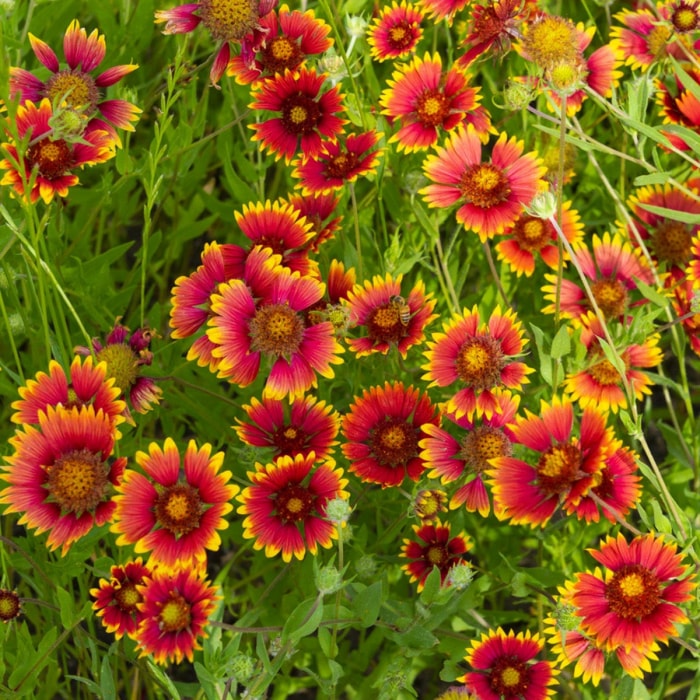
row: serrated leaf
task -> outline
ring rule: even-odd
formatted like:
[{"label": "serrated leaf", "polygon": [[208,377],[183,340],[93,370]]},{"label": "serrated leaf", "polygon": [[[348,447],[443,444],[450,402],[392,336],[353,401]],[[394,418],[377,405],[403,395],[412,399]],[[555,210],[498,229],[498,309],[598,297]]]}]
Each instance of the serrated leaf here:
[{"label": "serrated leaf", "polygon": [[362,627],[368,627],[374,624],[378,617],[382,601],[382,585],[381,581],[377,581],[358,593],[353,600],[353,607],[354,613],[360,618]]}]

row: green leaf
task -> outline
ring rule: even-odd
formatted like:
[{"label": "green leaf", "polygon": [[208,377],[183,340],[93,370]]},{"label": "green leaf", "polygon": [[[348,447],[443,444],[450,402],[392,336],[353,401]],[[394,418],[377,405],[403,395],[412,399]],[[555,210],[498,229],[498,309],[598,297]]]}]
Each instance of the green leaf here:
[{"label": "green leaf", "polygon": [[551,357],[545,350],[545,339],[543,331],[531,323],[530,325],[534,336],[540,362],[540,374],[543,380],[550,386],[552,386],[553,378],[553,374]]},{"label": "green leaf", "polygon": [[552,358],[557,359],[563,358],[571,352],[571,344],[568,325],[562,325],[557,332],[552,342],[551,353]]},{"label": "green leaf", "polygon": [[432,570],[428,575],[424,583],[424,587],[420,595],[420,600],[423,605],[427,606],[431,606],[440,590],[441,584],[441,574],[438,567],[434,566]]},{"label": "green leaf", "polygon": [[166,675],[164,671],[151,660],[147,658],[147,667],[152,675],[170,694],[169,696],[170,700],[181,700],[181,696],[179,692],[171,679]]},{"label": "green leaf", "polygon": [[411,629],[404,633],[396,634],[395,637],[400,646],[412,649],[427,649],[437,645],[440,641],[430,631],[418,625],[414,625]]},{"label": "green leaf", "polygon": [[76,614],[73,596],[64,589],[60,587],[56,587],[56,593],[60,609],[60,614],[62,626],[67,629],[72,627],[76,622]]},{"label": "green leaf", "polygon": [[100,687],[102,700],[116,700],[116,689],[110,663],[110,655],[105,655],[102,660],[100,675]]},{"label": "green leaf", "polygon": [[378,617],[382,601],[382,585],[381,581],[377,581],[358,593],[353,600],[353,611],[360,619],[362,627],[369,627],[375,623]]},{"label": "green leaf", "polygon": [[611,700],[649,700],[651,696],[649,694],[642,681],[638,679],[635,679],[628,675],[624,675],[611,695]]},{"label": "green leaf", "polygon": [[323,607],[319,598],[315,597],[304,601],[295,608],[286,621],[282,634],[282,642],[284,643],[288,640],[295,642],[302,638],[311,634],[317,629],[323,617]]},{"label": "green leaf", "polygon": [[669,534],[673,533],[673,528],[670,519],[664,514],[658,501],[654,500],[651,503],[653,514],[655,531],[662,533]]}]

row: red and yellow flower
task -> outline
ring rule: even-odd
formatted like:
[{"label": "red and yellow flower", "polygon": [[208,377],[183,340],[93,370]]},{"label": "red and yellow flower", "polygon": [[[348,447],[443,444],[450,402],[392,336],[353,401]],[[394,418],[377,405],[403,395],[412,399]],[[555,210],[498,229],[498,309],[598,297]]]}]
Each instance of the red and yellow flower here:
[{"label": "red and yellow flower", "polygon": [[[523,212],[512,225],[505,228],[503,236],[495,246],[498,258],[506,262],[518,276],[525,274],[528,278],[533,274],[537,258],[541,258],[543,262],[551,268],[555,269],[559,266],[560,250],[557,231],[551,221],[531,213]],[[567,241],[573,246],[578,246],[582,239],[583,228],[578,211],[571,209],[571,202],[567,201],[562,204],[561,219],[558,223]],[[564,254],[564,260],[569,258]]]},{"label": "red and yellow flower", "polygon": [[208,322],[207,336],[213,345],[212,356],[220,360],[218,367],[219,376],[241,386],[247,386],[258,377],[263,357],[273,361],[265,385],[265,396],[278,399],[300,397],[317,384],[317,373],[331,379],[334,375],[331,365],[343,362],[339,355],[344,350],[336,340],[332,323],[326,320],[313,325],[307,325],[305,313],[323,298],[325,288],[323,283],[310,277],[303,277],[287,268],[271,263],[280,256],[275,256],[252,267],[246,281],[236,279],[220,285],[217,294],[212,295],[211,309],[212,315]]},{"label": "red and yellow flower", "polygon": [[191,663],[194,659],[194,651],[201,649],[200,639],[208,637],[206,626],[220,598],[216,589],[194,569],[182,569],[172,572],[158,569],[137,588],[143,599],[138,605],[141,619],[134,637],[141,657],[152,654],[156,663],[164,665],[170,662],[180,663],[185,657]]},{"label": "red and yellow flower", "polygon": [[114,488],[119,484],[127,459],[122,457],[110,462],[115,443],[114,420],[102,410],[96,411],[92,405],[69,408],[59,404],[38,412],[39,429],[27,424],[8,441],[15,451],[11,456],[5,458],[7,465],[0,476],[8,485],[0,493],[0,503],[6,505],[5,514],[21,513],[18,523],[36,531],[36,535],[48,532],[47,545],[52,551],[61,546],[63,556],[74,542],[88,534],[94,526],[101,526],[112,519],[116,506],[113,497]]},{"label": "red and yellow flower", "polygon": [[278,399],[264,398],[260,401],[253,398],[250,404],[242,406],[249,421],[236,419],[237,425],[233,427],[240,440],[250,446],[274,449],[273,458],[276,462],[282,456],[295,457],[298,453],[306,457],[313,451],[318,461],[326,459],[333,451],[334,446],[338,444],[336,438],[340,425],[340,417],[332,407],[312,396],[306,396],[288,403]]},{"label": "red and yellow flower", "polygon": [[92,606],[107,632],[114,634],[116,639],[121,639],[125,634],[132,639],[143,616],[137,605],[143,602],[143,596],[136,587],[144,584],[146,579],[152,574],[140,557],[135,560],[128,562],[124,565],[115,565],[111,567],[109,579],[100,579],[98,588],[91,589],[89,594],[96,599]]},{"label": "red and yellow flower", "polygon": [[95,30],[88,36],[77,20],[73,20],[65,33],[63,47],[67,68],[61,69],[57,55],[46,43],[29,33],[29,39],[34,53],[38,59],[51,73],[50,79],[43,81],[27,70],[16,67],[10,67],[10,96],[19,98],[20,103],[27,101],[39,103],[46,97],[54,107],[68,107],[78,115],[85,125],[99,113],[109,124],[98,121],[95,126],[109,133],[118,143],[118,139],[111,125],[130,131],[134,130],[132,122],[137,120],[140,109],[127,101],[118,99],[102,100],[102,90],[115,84],[138,67],[134,64],[118,65],[104,71],[95,77],[91,75],[104,60],[106,53],[105,37]]},{"label": "red and yellow flower", "polygon": [[343,478],[343,470],[335,467],[335,462],[329,458],[318,464],[314,452],[307,455],[297,454],[293,457],[284,455],[275,462],[267,465],[257,464],[255,472],[248,472],[248,477],[252,485],[244,489],[238,498],[242,504],[236,511],[247,516],[243,523],[245,538],[254,538],[253,549],[260,550],[264,548],[266,557],[272,557],[281,552],[284,562],[290,562],[293,556],[301,561],[307,552],[316,555],[319,545],[327,549],[338,536],[336,525],[326,520],[326,506],[329,500],[349,497],[344,488],[347,484],[347,479]]},{"label": "red and yellow flower", "polygon": [[277,0],[200,0],[200,1],[177,6],[171,9],[155,12],[155,23],[165,23],[163,35],[188,33],[194,30],[201,22],[219,45],[210,70],[210,79],[215,85],[225,73],[231,58],[231,44],[242,44],[256,33],[261,31],[261,20],[277,5]]},{"label": "red and yellow flower", "polygon": [[501,407],[498,398],[503,389],[520,389],[523,383],[528,383],[527,375],[535,371],[516,359],[522,355],[526,341],[523,329],[514,312],[508,310],[504,313],[497,307],[486,322],[482,322],[477,306],[470,311],[465,309],[461,315],[454,315],[450,321],[442,326],[444,332],[433,334],[433,339],[427,343],[428,349],[424,354],[429,362],[421,367],[428,372],[422,378],[431,382],[430,386],[448,387],[457,384],[457,393],[448,399],[445,409],[458,419],[466,415],[469,420],[476,413],[491,418]]},{"label": "red and yellow flower", "polygon": [[478,234],[482,241],[504,231],[506,227],[513,224],[538,191],[545,170],[534,153],[523,154],[524,143],[502,133],[492,150],[490,161],[483,162],[482,157],[482,144],[478,133],[472,125],[467,125],[467,129],[459,128],[449,136],[445,146],[438,148],[436,153],[428,156],[423,166],[425,174],[432,183],[420,191],[430,207],[449,207],[456,203],[460,205],[456,215],[458,222]]},{"label": "red and yellow flower", "polygon": [[53,360],[49,364],[49,373],[39,372],[34,380],[30,379],[18,391],[21,398],[10,405],[16,411],[11,417],[12,422],[22,425],[38,425],[40,411],[45,413],[48,407],[61,405],[67,409],[92,405],[96,413],[101,410],[110,417],[115,427],[124,420],[123,413],[126,406],[119,398],[121,391],[114,383],[114,379],[106,375],[106,363],[100,362],[94,366],[92,356],[84,359],[77,355],[71,364],[68,377],[59,363]]},{"label": "red and yellow flower", "polygon": [[227,75],[235,77],[236,82],[244,85],[279,74],[283,74],[287,70],[295,70],[301,67],[309,57],[323,54],[332,46],[333,40],[328,37],[330,26],[323,20],[315,17],[313,10],[302,11],[298,10],[291,11],[286,3],[280,7],[278,11],[272,11],[260,19],[257,30],[254,35],[260,37],[258,45],[231,58],[226,69]]},{"label": "red and yellow flower", "polygon": [[406,477],[417,482],[426,466],[420,455],[419,442],[427,436],[424,428],[427,423],[439,423],[436,409],[427,395],[412,387],[406,388],[399,381],[392,384],[386,382],[384,386],[376,386],[364,391],[362,397],[356,397],[342,423],[342,433],[346,441],[341,446],[343,453],[350,463],[349,469],[364,482],[379,484],[384,488],[401,485]]},{"label": "red and yellow flower", "polygon": [[[391,124],[397,122],[400,129],[389,138],[389,143],[397,143],[397,149],[408,153],[429,148],[436,143],[443,132],[449,132],[464,123],[472,123],[472,116],[478,109],[479,89],[468,87],[468,76],[455,66],[443,72],[440,54],[427,54],[422,58],[416,56],[408,63],[400,65],[387,82],[388,86],[380,96],[381,113],[387,116]],[[478,123],[474,125],[479,136],[488,139],[489,119],[484,130]]]},{"label": "red and yellow flower", "polygon": [[617,413],[620,408],[626,408],[628,404],[628,396],[634,395],[637,402],[650,394],[653,381],[642,369],[658,366],[662,360],[663,354],[659,346],[660,338],[659,334],[647,335],[642,344],[630,343],[616,351],[624,367],[624,379],[617,367],[607,358],[600,344],[601,339],[605,337],[604,329],[598,318],[590,312],[584,317],[580,341],[586,348],[585,364],[583,369],[567,374],[562,385],[565,392],[582,407],[594,406],[603,411],[610,411]]},{"label": "red and yellow flower", "polygon": [[218,532],[229,527],[224,516],[232,510],[231,500],[240,490],[238,486],[230,484],[231,472],[221,470],[224,456],[222,452],[211,455],[211,445],[205,444],[200,449],[192,439],[182,456],[173,439],[167,438],[162,449],[157,443],[150,443],[148,454],[139,450],[134,458],[144,473],[131,469],[126,471],[115,498],[116,508],[111,531],[119,534],[117,545],[133,544],[137,553],[151,552],[150,564],[173,570],[178,567],[197,568],[206,562],[206,551],[216,551],[222,542]]},{"label": "red and yellow flower", "polygon": [[370,53],[374,60],[381,62],[392,59],[403,58],[412,53],[422,37],[423,33],[421,25],[424,15],[419,6],[405,0],[398,3],[394,0],[390,5],[386,5],[380,9],[378,14],[367,29],[367,41],[370,47]]},{"label": "red and yellow flower", "polygon": [[470,0],[420,0],[420,5],[427,17],[435,21],[446,19],[451,22],[455,14],[461,10],[469,4]]},{"label": "red and yellow flower", "polygon": [[533,634],[529,631],[516,634],[511,630],[507,633],[500,628],[482,634],[480,641],[474,640],[467,651],[466,662],[474,669],[457,680],[464,682],[468,690],[481,700],[544,700],[553,695],[554,691],[551,687],[555,682],[558,672],[548,661],[537,660],[537,656],[543,652],[544,642],[538,634]]},{"label": "red and yellow flower", "polygon": [[582,630],[599,644],[610,650],[621,645],[627,651],[634,649],[645,654],[655,643],[667,643],[669,637],[676,634],[676,624],[689,622],[680,605],[691,600],[695,582],[690,566],[683,563],[683,554],[677,554],[677,545],[664,542],[663,537],[650,533],[638,536],[628,543],[621,533],[614,538],[609,535],[599,549],[588,549],[589,553],[605,568],[603,573],[597,566],[593,573],[578,573],[572,588],[571,603],[575,606]]},{"label": "red and yellow flower", "polygon": [[319,154],[308,158],[297,158],[292,162],[293,170],[291,175],[299,181],[296,185],[304,196],[323,194],[342,189],[349,183],[355,182],[359,176],[365,176],[376,170],[382,150],[375,148],[382,135],[374,130],[342,136],[323,142]]},{"label": "red and yellow flower", "polygon": [[360,358],[374,353],[387,354],[392,347],[396,347],[400,355],[405,358],[409,349],[425,340],[424,329],[437,316],[432,313],[436,302],[431,293],[426,294],[424,283],[420,280],[416,283],[407,297],[401,296],[402,274],[393,279],[389,273],[384,279],[376,275],[371,281],[366,280],[363,285],[358,284],[347,294],[347,304],[350,314],[349,322],[352,327],[361,327],[366,334],[359,338],[348,339],[349,348]]},{"label": "red and yellow flower", "polygon": [[[511,455],[514,437],[508,425],[514,420],[519,403],[519,397],[513,397],[508,391],[497,396],[498,410],[489,418],[482,416],[474,420],[465,417],[457,418],[452,413],[446,412],[441,415],[450,425],[441,427],[430,423],[423,425],[423,431],[429,436],[420,441],[421,451],[420,455],[429,471],[428,478],[440,478],[442,484],[458,482],[462,483],[451,497],[449,505],[453,509],[464,505],[468,512],[477,512],[485,518],[490,512],[490,499],[483,479],[485,471],[493,458]],[[455,426],[458,430],[460,438],[455,437],[445,428]]]},{"label": "red and yellow flower", "polygon": [[457,566],[471,566],[464,555],[471,549],[472,544],[469,537],[463,532],[457,535],[451,536],[451,527],[449,523],[443,524],[440,520],[412,526],[417,539],[404,539],[400,557],[411,560],[400,567],[410,576],[410,582],[417,582],[418,593],[423,590],[427,578],[435,566],[439,569],[442,584],[444,584],[450,571]]},{"label": "red and yellow flower", "polygon": [[486,473],[494,496],[494,510],[499,517],[506,518],[512,523],[544,527],[560,505],[568,512],[574,510],[579,501],[595,486],[599,484],[605,461],[616,447],[612,431],[607,428],[603,414],[592,408],[584,410],[577,430],[574,421],[573,405],[566,399],[559,400],[555,397],[551,405],[542,402],[539,416],[527,411],[525,417],[520,417],[510,426],[516,441],[532,453],[528,461],[512,456],[497,457],[491,461]]},{"label": "red and yellow flower", "polygon": [[[634,221],[634,230],[647,247],[652,258],[658,265],[663,265],[666,271],[677,272],[684,271],[691,258],[692,238],[700,232],[700,223],[692,223],[693,218],[700,222],[700,198],[696,193],[695,197],[667,183],[663,186],[658,185],[639,188],[627,201],[631,210],[640,221]],[[657,207],[678,212],[678,218],[668,215],[652,211],[647,207]],[[637,242],[636,236],[631,236],[632,242]]]},{"label": "red and yellow flower", "polygon": [[86,126],[80,125],[79,139],[66,133],[57,134],[52,124],[57,114],[48,98],[43,98],[38,106],[29,101],[18,106],[15,117],[16,134],[20,140],[30,139],[25,150],[20,151],[17,143],[12,136],[11,142],[3,143],[1,147],[8,157],[0,161],[0,170],[6,170],[0,184],[12,187],[16,193],[33,203],[40,198],[48,205],[56,195],[63,197],[67,196],[69,188],[79,183],[79,177],[74,174],[75,170],[105,162],[115,156],[116,137],[108,131],[108,126],[99,120],[91,120]]},{"label": "red and yellow flower", "polygon": [[343,110],[343,97],[338,86],[333,86],[321,93],[322,88],[327,76],[303,67],[297,71],[289,71],[253,85],[251,109],[278,113],[278,116],[249,125],[255,132],[252,140],[260,143],[263,150],[275,155],[276,161],[283,157],[287,164],[299,153],[303,159],[320,155],[324,139],[332,139],[342,132],[346,120],[338,116]]},{"label": "red and yellow flower", "polygon": [[342,220],[342,215],[336,216],[340,199],[333,191],[325,194],[305,196],[299,193],[290,194],[287,199],[311,225],[314,235],[309,244],[309,249],[314,252],[318,252],[322,244],[332,239],[339,228]]},{"label": "red and yellow flower", "polygon": [[[574,250],[576,262],[587,279],[596,305],[606,319],[623,320],[631,305],[637,302],[630,296],[637,288],[637,280],[649,285],[653,284],[652,274],[645,260],[633,248],[630,242],[617,233],[612,237],[606,232],[602,238],[597,235],[593,235],[592,254],[586,245],[581,245]],[[544,278],[550,283],[543,287],[546,299],[553,302],[544,309],[543,313],[554,313],[558,299],[560,315],[580,323],[594,307],[582,286],[568,279],[557,280],[557,276],[548,274]]]}]

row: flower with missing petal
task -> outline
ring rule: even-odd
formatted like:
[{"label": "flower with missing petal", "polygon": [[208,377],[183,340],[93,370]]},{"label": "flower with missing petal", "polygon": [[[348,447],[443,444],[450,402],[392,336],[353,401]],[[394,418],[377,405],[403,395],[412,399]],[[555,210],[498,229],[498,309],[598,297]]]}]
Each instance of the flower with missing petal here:
[{"label": "flower with missing petal", "polygon": [[427,343],[428,349],[424,354],[428,361],[422,368],[428,372],[422,378],[431,382],[430,386],[450,387],[456,384],[456,393],[447,400],[446,409],[458,419],[466,415],[470,420],[475,413],[489,418],[502,407],[497,397],[505,389],[520,389],[523,384],[528,382],[527,375],[535,371],[516,359],[522,355],[526,341],[523,329],[514,312],[508,310],[504,313],[497,307],[490,315],[488,321],[483,321],[476,305],[470,312],[466,308],[461,315],[456,315],[447,323],[443,325],[443,332],[433,334],[433,339]]},{"label": "flower with missing petal", "polygon": [[428,156],[423,166],[425,174],[432,183],[420,191],[430,207],[449,207],[455,204],[459,205],[456,216],[458,222],[478,234],[482,242],[503,231],[506,227],[513,224],[538,191],[545,170],[534,153],[523,154],[524,143],[502,133],[494,146],[489,160],[484,161],[482,157],[482,144],[478,133],[470,123],[466,129],[459,128],[450,135],[444,147],[438,148],[436,153]]},{"label": "flower with missing petal", "polygon": [[[489,496],[484,481],[485,472],[493,458],[511,455],[514,436],[508,425],[514,420],[519,403],[519,397],[506,392],[497,396],[498,410],[489,418],[482,416],[473,420],[464,416],[457,418],[447,411],[442,414],[443,426],[427,423],[422,428],[427,437],[420,441],[421,455],[427,469],[429,478],[440,478],[442,484],[458,483],[459,487],[452,496],[449,503],[451,510],[463,505],[468,512],[477,512],[485,518],[491,511]],[[452,432],[458,432],[458,437],[453,436]]]},{"label": "flower with missing petal", "polygon": [[20,103],[27,101],[38,103],[47,98],[53,106],[68,106],[86,123],[99,113],[109,124],[98,121],[99,128],[109,132],[118,143],[117,135],[111,125],[130,131],[134,130],[132,122],[137,120],[140,109],[127,101],[118,99],[103,100],[103,89],[115,84],[139,66],[132,64],[113,66],[95,77],[91,75],[104,59],[106,52],[105,37],[95,30],[88,36],[77,20],[73,20],[64,35],[63,48],[68,67],[61,69],[58,57],[46,43],[29,33],[29,38],[34,54],[52,75],[44,82],[26,69],[10,67],[10,97],[19,97]]},{"label": "flower with missing petal", "polygon": [[92,405],[69,408],[60,405],[48,406],[38,414],[39,428],[26,425],[9,440],[15,452],[6,459],[7,465],[0,477],[7,485],[0,493],[0,504],[5,504],[5,514],[21,513],[18,523],[36,531],[36,535],[48,531],[47,545],[52,551],[61,546],[63,556],[74,542],[88,534],[94,526],[101,526],[112,519],[116,506],[113,497],[114,489],[119,483],[126,464],[126,458],[122,457],[109,461],[115,446],[114,420],[102,410],[95,411]]},{"label": "flower with missing petal", "polygon": [[317,555],[319,545],[327,549],[338,536],[337,527],[326,518],[326,507],[329,501],[336,498],[347,499],[348,493],[342,489],[348,484],[340,468],[336,469],[332,458],[318,464],[313,451],[309,455],[282,456],[273,464],[256,464],[256,472],[247,472],[251,485],[243,490],[238,499],[242,504],[236,512],[247,516],[243,523],[245,537],[254,539],[254,549],[260,550],[264,548],[266,557],[272,557],[281,552],[283,561],[290,562],[293,556],[301,561],[307,552]]},{"label": "flower with missing petal", "polygon": [[159,569],[136,588],[143,598],[138,607],[141,617],[137,630],[134,635],[140,656],[152,654],[156,663],[164,665],[170,662],[180,663],[185,657],[191,663],[194,659],[194,651],[201,649],[200,639],[207,637],[206,626],[220,598],[217,594],[217,587],[211,586],[195,569],[182,569],[172,572]]},{"label": "flower with missing petal", "polygon": [[131,469],[126,471],[115,498],[116,509],[111,530],[119,535],[117,545],[134,544],[137,553],[151,552],[150,564],[173,570],[178,566],[196,568],[206,562],[206,552],[217,550],[222,542],[218,532],[229,527],[224,515],[232,510],[231,500],[240,490],[238,486],[230,484],[231,472],[221,470],[224,456],[222,452],[211,455],[211,445],[206,444],[199,448],[191,439],[183,456],[172,439],[167,438],[162,449],[157,443],[150,443],[148,454],[139,450],[134,458],[144,473]]}]

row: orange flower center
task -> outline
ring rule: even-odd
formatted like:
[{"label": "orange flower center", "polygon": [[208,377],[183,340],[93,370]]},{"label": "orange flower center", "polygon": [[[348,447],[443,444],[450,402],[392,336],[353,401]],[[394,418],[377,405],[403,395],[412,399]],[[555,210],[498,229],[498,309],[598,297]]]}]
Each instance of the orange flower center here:
[{"label": "orange flower center", "polygon": [[154,506],[154,512],[158,524],[176,537],[182,537],[199,527],[201,514],[205,511],[204,504],[199,495],[199,491],[190,485],[183,483],[163,488],[159,493]]},{"label": "orange flower center", "polygon": [[424,126],[436,127],[442,124],[449,113],[449,101],[444,94],[437,90],[426,90],[418,97],[415,108],[418,118]]},{"label": "orange flower center", "polygon": [[664,25],[656,25],[647,36],[647,44],[649,53],[656,59],[662,58],[665,54],[672,32],[668,26]]},{"label": "orange flower center", "polygon": [[278,492],[274,500],[274,504],[277,516],[285,522],[297,522],[304,521],[309,515],[313,509],[315,498],[306,488],[297,484],[290,484]]},{"label": "orange flower center", "polygon": [[76,110],[84,110],[85,115],[89,115],[95,111],[99,97],[99,93],[94,81],[90,75],[83,73],[74,73],[70,70],[66,69],[55,74],[48,80],[42,94],[49,98],[53,104],[61,105],[65,103]]},{"label": "orange flower center", "polygon": [[106,362],[107,366],[107,377],[113,377],[115,381],[115,385],[121,389],[124,394],[128,393],[138,377],[138,358],[130,346],[124,343],[111,343],[104,346],[100,351],[96,353],[97,360]]},{"label": "orange flower center", "polygon": [[489,460],[499,457],[512,455],[512,443],[501,429],[487,425],[483,425],[470,431],[462,441],[459,455],[474,472],[481,473],[490,466]]},{"label": "orange flower center", "polygon": [[13,619],[19,615],[20,611],[20,600],[17,594],[12,591],[5,589],[0,589],[0,620],[5,623]]},{"label": "orange flower center", "polygon": [[342,179],[347,178],[357,165],[358,161],[358,156],[353,152],[349,151],[346,153],[341,153],[328,159],[324,169],[324,174],[329,178],[338,178]]},{"label": "orange flower center", "polygon": [[116,604],[122,612],[129,614],[137,612],[137,604],[142,601],[142,596],[138,591],[134,582],[127,580],[122,585],[115,587],[114,594],[114,599]]},{"label": "orange flower center", "polygon": [[369,443],[372,454],[380,465],[395,467],[404,465],[410,460],[416,457],[419,451],[418,445],[419,429],[415,426],[397,418],[392,418],[387,416],[371,431]]},{"label": "orange flower center", "polygon": [[529,215],[524,215],[519,218],[514,227],[512,234],[521,249],[532,253],[536,253],[546,246],[552,243],[553,233],[551,224],[545,220]]},{"label": "orange flower center", "polygon": [[278,451],[278,455],[293,455],[301,452],[306,445],[307,435],[304,431],[292,426],[282,426],[274,432],[272,440]]},{"label": "orange flower center", "polygon": [[571,64],[575,62],[579,54],[578,49],[577,34],[575,26],[570,20],[555,16],[544,16],[529,25],[523,41],[523,48],[530,59],[543,69],[548,70],[560,64]]},{"label": "orange flower center", "polygon": [[604,386],[612,386],[620,383],[620,374],[610,362],[606,359],[604,359],[591,366],[588,371],[588,372],[595,380],[597,384]]},{"label": "orange flower center", "polygon": [[675,30],[680,33],[690,32],[696,30],[700,24],[700,12],[696,2],[691,5],[684,2],[680,2],[673,11],[670,18],[672,24]]},{"label": "orange flower center", "polygon": [[249,324],[252,349],[272,355],[283,355],[288,357],[298,350],[303,337],[304,327],[302,320],[296,312],[286,304],[272,304],[261,307]]},{"label": "orange flower center", "polygon": [[203,23],[211,33],[214,39],[221,41],[241,40],[256,28],[259,19],[258,8],[258,0],[200,0],[199,15]]},{"label": "orange flower center", "polygon": [[365,325],[369,336],[376,342],[397,343],[406,335],[405,325],[402,323],[401,306],[395,302],[395,299],[390,301],[372,311],[369,315]]},{"label": "orange flower center", "polygon": [[299,46],[296,42],[285,36],[277,36],[268,42],[263,49],[261,58],[261,62],[265,69],[271,73],[284,73],[285,69],[294,69],[303,61],[303,55]]},{"label": "orange flower center", "polygon": [[462,176],[459,185],[460,191],[465,200],[480,208],[486,209],[494,206],[508,199],[511,189],[507,178],[503,172],[491,164],[471,165]]},{"label": "orange flower center", "polygon": [[39,175],[50,180],[57,179],[63,176],[73,167],[75,160],[71,147],[63,139],[51,140],[47,137],[30,146],[26,152],[26,160],[30,169],[37,167]]},{"label": "orange flower center", "polygon": [[461,347],[458,353],[456,361],[456,371],[462,381],[476,391],[480,391],[492,389],[500,383],[502,369],[505,364],[505,359],[499,341],[489,335],[468,338]]},{"label": "orange flower center", "polygon": [[675,266],[684,267],[690,261],[692,249],[692,236],[687,226],[681,222],[671,221],[664,221],[657,228],[652,236],[652,245],[654,253],[659,260]]},{"label": "orange flower center", "polygon": [[98,453],[93,453],[85,449],[71,451],[58,458],[48,470],[47,486],[52,501],[58,504],[63,512],[72,513],[79,515],[85,512],[93,512],[100,502],[104,500],[109,483],[107,476],[108,468],[102,459],[102,455]]},{"label": "orange flower center", "polygon": [[592,290],[593,295],[596,302],[601,311],[606,318],[613,318],[621,316],[626,309],[628,297],[627,291],[623,283],[616,279],[602,279],[593,283]]},{"label": "orange flower center", "polygon": [[555,444],[542,454],[536,467],[539,485],[545,493],[552,495],[560,494],[568,490],[571,485],[578,477],[582,458],[581,450],[577,446],[570,443]]},{"label": "orange flower center", "polygon": [[173,591],[167,601],[163,603],[158,617],[159,623],[159,628],[162,633],[167,633],[174,634],[185,630],[190,626],[191,620],[191,606],[180,593]]},{"label": "orange flower center", "polygon": [[437,566],[440,568],[444,567],[449,561],[449,554],[444,546],[439,544],[430,544],[427,549],[424,556],[426,561],[433,566]]},{"label": "orange flower center", "polygon": [[626,620],[641,620],[654,612],[660,602],[661,587],[657,576],[644,566],[637,564],[623,566],[615,572],[611,580],[607,585],[605,594],[611,609],[614,613]]},{"label": "orange flower center", "polygon": [[489,676],[489,683],[492,690],[497,694],[501,696],[512,697],[525,697],[527,689],[529,685],[529,675],[527,667],[516,655],[503,655],[498,657],[493,664]]},{"label": "orange flower center", "polygon": [[321,112],[317,103],[309,97],[298,93],[284,98],[281,109],[281,120],[284,127],[287,131],[293,134],[302,134],[311,133],[317,126],[321,118]]}]

